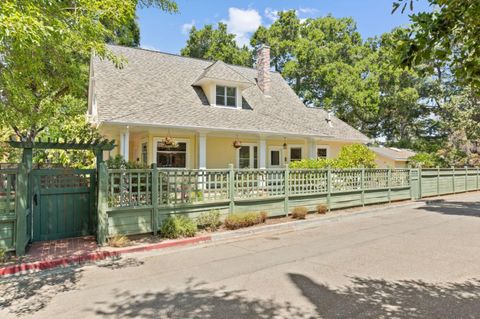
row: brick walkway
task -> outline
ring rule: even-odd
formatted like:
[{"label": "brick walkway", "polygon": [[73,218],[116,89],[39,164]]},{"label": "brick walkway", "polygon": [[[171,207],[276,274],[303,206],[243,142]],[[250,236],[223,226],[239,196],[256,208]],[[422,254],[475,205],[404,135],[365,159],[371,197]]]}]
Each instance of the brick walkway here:
[{"label": "brick walkway", "polygon": [[27,252],[27,261],[30,262],[49,260],[74,256],[78,256],[94,252],[99,250],[95,241],[95,237],[91,236],[86,236],[84,237],[71,238],[65,239],[48,241],[36,242],[31,245]]}]

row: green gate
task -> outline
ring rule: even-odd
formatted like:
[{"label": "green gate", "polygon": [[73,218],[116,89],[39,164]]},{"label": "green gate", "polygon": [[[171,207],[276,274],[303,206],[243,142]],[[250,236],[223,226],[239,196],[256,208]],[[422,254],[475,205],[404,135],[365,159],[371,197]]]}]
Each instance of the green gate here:
[{"label": "green gate", "polygon": [[96,191],[95,170],[83,169],[34,169],[31,174],[32,213],[33,224],[32,237],[33,241],[49,240],[89,235],[94,233],[94,218],[96,214],[95,197]]}]

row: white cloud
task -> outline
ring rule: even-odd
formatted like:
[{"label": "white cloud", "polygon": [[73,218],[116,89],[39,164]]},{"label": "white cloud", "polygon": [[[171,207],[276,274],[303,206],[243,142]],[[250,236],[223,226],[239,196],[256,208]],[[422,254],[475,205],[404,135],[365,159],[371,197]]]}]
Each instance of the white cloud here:
[{"label": "white cloud", "polygon": [[278,18],[278,12],[280,11],[270,8],[266,8],[264,11],[264,13],[265,17],[273,22],[277,20]]},{"label": "white cloud", "polygon": [[222,22],[226,23],[228,28],[228,32],[235,34],[237,43],[241,46],[244,45],[248,45],[249,41],[249,37],[251,33],[256,31],[258,27],[262,24],[262,19],[260,15],[257,10],[253,9],[245,9],[245,10],[233,7],[229,8],[229,15],[228,20],[223,20]]},{"label": "white cloud", "polygon": [[186,23],[181,26],[181,28],[182,34],[188,35],[190,31],[195,25],[195,20],[193,20],[189,23]]},{"label": "white cloud", "polygon": [[296,11],[299,13],[301,13],[309,15],[317,13],[319,10],[315,8],[300,8]]}]

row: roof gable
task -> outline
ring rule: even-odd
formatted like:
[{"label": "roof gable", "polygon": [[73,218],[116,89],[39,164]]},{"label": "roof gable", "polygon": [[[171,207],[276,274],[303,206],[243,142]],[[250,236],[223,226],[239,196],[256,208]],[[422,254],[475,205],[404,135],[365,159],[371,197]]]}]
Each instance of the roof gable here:
[{"label": "roof gable", "polygon": [[216,61],[206,68],[202,74],[197,78],[194,84],[197,85],[204,79],[218,80],[241,83],[249,85],[253,85],[256,83],[241,74],[230,67],[222,61]]}]

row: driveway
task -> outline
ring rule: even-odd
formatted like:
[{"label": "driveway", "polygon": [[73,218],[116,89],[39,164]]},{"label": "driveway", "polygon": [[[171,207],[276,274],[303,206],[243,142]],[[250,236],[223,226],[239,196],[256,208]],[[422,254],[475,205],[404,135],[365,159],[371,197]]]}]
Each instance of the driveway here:
[{"label": "driveway", "polygon": [[98,265],[63,269],[7,279],[0,286],[0,318],[14,318],[20,315],[33,318],[261,318],[480,318],[480,192],[446,197],[440,201],[421,206],[390,209],[343,218],[306,231],[265,235],[234,242],[192,247],[160,254],[133,255]]}]

